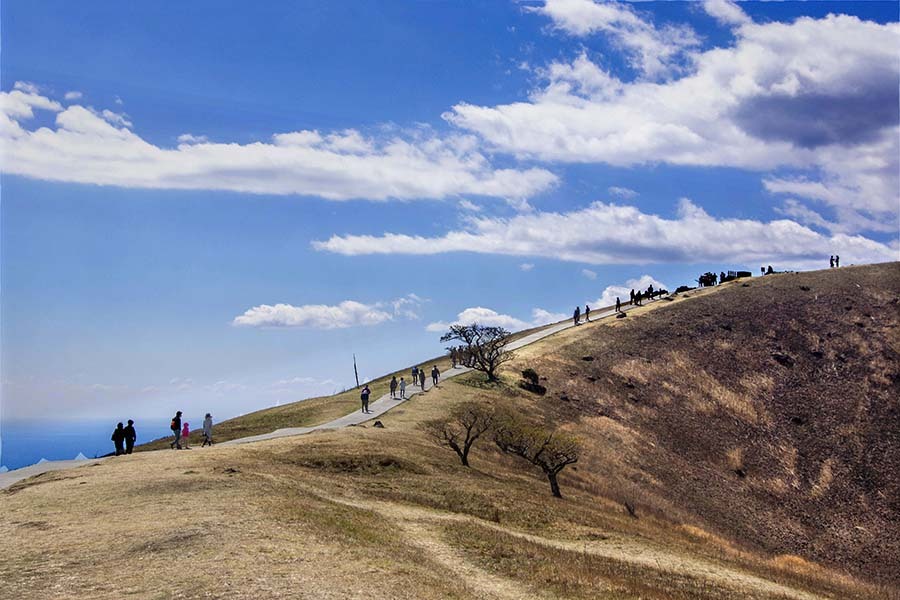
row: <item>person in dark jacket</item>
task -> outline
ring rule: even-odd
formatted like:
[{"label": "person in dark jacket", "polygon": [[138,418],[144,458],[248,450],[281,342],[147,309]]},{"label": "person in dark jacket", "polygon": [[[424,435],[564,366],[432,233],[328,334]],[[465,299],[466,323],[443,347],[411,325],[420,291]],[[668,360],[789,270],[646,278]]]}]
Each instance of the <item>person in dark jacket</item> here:
[{"label": "person in dark jacket", "polygon": [[437,385],[439,381],[440,373],[440,372],[435,364],[431,372],[432,382],[433,380],[433,385]]},{"label": "person in dark jacket", "polygon": [[360,398],[361,398],[362,407],[361,412],[366,413],[370,412],[369,408],[369,404],[370,390],[367,384],[362,389]]},{"label": "person in dark jacket", "polygon": [[182,411],[177,411],[171,422],[170,427],[174,436],[173,442],[171,442],[170,447],[174,449],[182,449],[181,444],[181,434],[182,428],[181,419]]},{"label": "person in dark jacket", "polygon": [[115,455],[119,456],[125,453],[124,447],[125,433],[123,423],[119,422],[116,428],[112,434],[111,439],[114,443],[115,447]]},{"label": "person in dark jacket", "polygon": [[390,382],[390,396],[391,398],[395,398],[398,385],[398,383],[396,377],[397,376],[393,376]]},{"label": "person in dark jacket", "polygon": [[124,429],[125,437],[125,454],[132,454],[136,439],[136,432],[134,426],[134,421],[129,419],[128,424]]},{"label": "person in dark jacket", "polygon": [[621,305],[620,298],[616,296],[615,311],[617,313],[621,312]]},{"label": "person in dark jacket", "polygon": [[588,322],[590,321],[590,312],[591,310],[589,305],[586,305],[584,314],[585,316],[585,321]]},{"label": "person in dark jacket", "polygon": [[580,319],[581,312],[580,310],[580,306],[577,306],[573,314],[573,317],[574,325],[578,326]]},{"label": "person in dark jacket", "polygon": [[425,370],[426,369],[422,368],[420,369],[419,370],[419,380],[420,386],[423,391],[425,390],[426,375]]}]

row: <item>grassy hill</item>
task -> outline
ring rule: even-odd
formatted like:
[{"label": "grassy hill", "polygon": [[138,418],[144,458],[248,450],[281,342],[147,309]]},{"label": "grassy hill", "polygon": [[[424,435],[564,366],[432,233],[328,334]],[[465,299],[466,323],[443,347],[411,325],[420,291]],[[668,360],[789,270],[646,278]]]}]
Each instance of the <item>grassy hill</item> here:
[{"label": "grassy hill", "polygon": [[[775,275],[687,294],[631,312],[627,318],[580,326],[519,350],[498,385],[486,386],[475,373],[451,380],[380,418],[385,428],[361,427],[239,446],[177,452],[146,452],[24,481],[0,494],[0,597],[277,598],[900,598],[900,509],[898,505],[900,264],[889,264],[810,273]],[[420,425],[469,400],[509,408],[538,423],[572,432],[583,441],[582,458],[560,476],[564,498],[554,500],[541,473],[485,440],[472,451],[470,468],[463,468],[450,450],[434,445]],[[548,393],[536,395],[518,387],[520,370],[535,368]],[[267,415],[266,428],[299,425],[293,413],[288,423]]]}]

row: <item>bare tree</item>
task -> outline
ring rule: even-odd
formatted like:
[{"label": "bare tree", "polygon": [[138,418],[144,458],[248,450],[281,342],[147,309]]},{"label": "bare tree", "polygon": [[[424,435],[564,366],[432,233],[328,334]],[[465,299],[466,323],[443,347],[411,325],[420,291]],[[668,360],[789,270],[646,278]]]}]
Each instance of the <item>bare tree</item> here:
[{"label": "bare tree", "polygon": [[437,444],[448,446],[456,452],[460,459],[463,466],[469,467],[468,457],[470,450],[479,437],[491,428],[493,421],[493,409],[476,402],[466,402],[453,408],[447,418],[428,421],[422,425],[426,432]]},{"label": "bare tree", "polygon": [[549,480],[553,497],[562,498],[558,482],[558,474],[568,465],[577,462],[580,446],[576,437],[557,431],[549,431],[541,427],[530,425],[520,418],[513,415],[506,415],[496,421],[494,429],[494,441],[501,450],[521,457],[542,469]]},{"label": "bare tree", "polygon": [[461,350],[459,360],[464,366],[486,373],[490,381],[497,381],[496,372],[499,366],[512,358],[512,354],[504,349],[505,344],[510,332],[501,327],[483,326],[476,323],[469,325],[453,325],[448,332],[441,337],[441,342],[456,341],[462,342],[463,346]]}]

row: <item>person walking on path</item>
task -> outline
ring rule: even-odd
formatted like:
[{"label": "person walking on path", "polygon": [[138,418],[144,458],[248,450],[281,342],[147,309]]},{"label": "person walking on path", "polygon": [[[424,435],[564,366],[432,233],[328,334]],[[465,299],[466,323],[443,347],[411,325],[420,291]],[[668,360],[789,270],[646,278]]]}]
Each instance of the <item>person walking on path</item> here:
[{"label": "person walking on path", "polygon": [[124,447],[123,446],[125,438],[125,432],[123,427],[123,423],[119,422],[116,427],[112,434],[111,439],[114,443],[115,447],[115,455],[119,456],[125,453]]},{"label": "person walking on path", "polygon": [[586,322],[590,322],[590,306],[586,304],[585,309],[585,320]]},{"label": "person walking on path", "polygon": [[574,325],[578,326],[580,319],[580,306],[577,306],[573,314]]},{"label": "person walking on path", "polygon": [[174,440],[170,445],[172,449],[181,449],[181,433],[182,429],[181,420],[182,411],[177,411],[174,418],[171,420],[170,428],[174,436]]},{"label": "person walking on path", "polygon": [[438,384],[440,375],[440,371],[438,369],[436,365],[434,365],[431,374],[431,375],[434,387]]},{"label": "person walking on path", "polygon": [[212,432],[213,422],[212,417],[210,413],[206,413],[203,423],[203,430],[204,440],[200,447],[203,447],[207,445],[211,446],[213,443],[212,436]]},{"label": "person walking on path", "polygon": [[835,255],[834,260],[834,264],[835,268],[839,268],[840,262],[840,257],[837,255]]},{"label": "person walking on path", "polygon": [[361,412],[366,413],[370,412],[369,408],[369,404],[370,390],[367,384],[362,388],[360,399],[361,397],[362,408]]},{"label": "person walking on path", "polygon": [[419,369],[419,380],[420,386],[423,392],[425,391],[425,384],[426,378],[425,369],[423,369],[425,368]]},{"label": "person walking on path", "polygon": [[620,298],[616,296],[615,311],[617,313],[621,312],[621,305]]},{"label": "person walking on path", "polygon": [[125,454],[132,454],[136,439],[136,432],[134,426],[134,421],[129,419],[127,422],[127,426],[124,428],[125,440]]},{"label": "person walking on path", "polygon": [[402,376],[399,383],[400,397],[400,399],[405,399],[406,383],[405,379]]},{"label": "person walking on path", "polygon": [[635,290],[633,289],[631,289],[630,294],[630,303],[633,305],[635,305],[635,297],[636,299]]},{"label": "person walking on path", "polygon": [[395,398],[397,388],[398,384],[397,381],[396,376],[393,376],[390,382],[390,396],[391,398]]},{"label": "person walking on path", "polygon": [[411,376],[413,385],[417,384],[419,378],[418,377],[418,367],[414,366],[411,371]]},{"label": "person walking on path", "polygon": [[451,368],[456,368],[457,362],[457,354],[455,346],[450,348]]},{"label": "person walking on path", "polygon": [[184,443],[184,449],[190,449],[189,444],[190,427],[188,422],[184,422],[183,429],[182,427],[181,437]]}]

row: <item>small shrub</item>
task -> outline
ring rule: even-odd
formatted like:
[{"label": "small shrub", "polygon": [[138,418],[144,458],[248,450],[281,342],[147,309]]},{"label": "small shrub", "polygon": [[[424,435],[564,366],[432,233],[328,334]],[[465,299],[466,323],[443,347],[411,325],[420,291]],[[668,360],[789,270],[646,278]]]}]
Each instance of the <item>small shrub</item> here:
[{"label": "small shrub", "polygon": [[522,380],[519,384],[520,387],[526,390],[543,396],[546,392],[546,388],[539,383],[539,375],[533,368],[527,368],[522,371],[523,382]]}]

